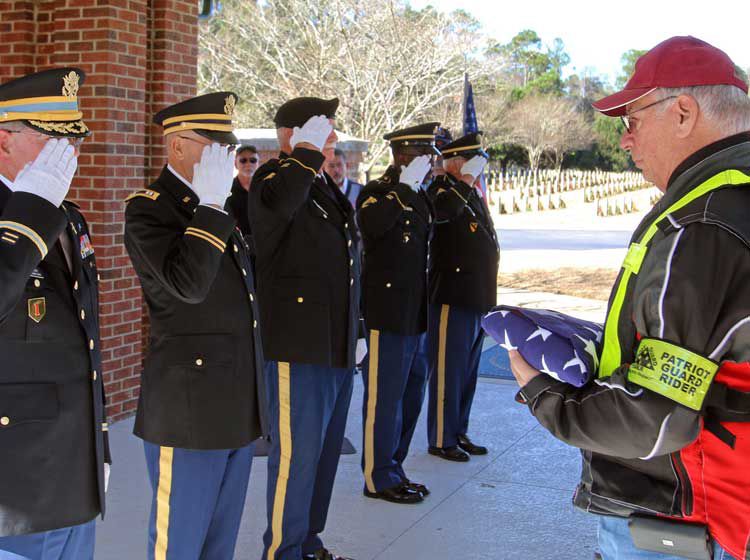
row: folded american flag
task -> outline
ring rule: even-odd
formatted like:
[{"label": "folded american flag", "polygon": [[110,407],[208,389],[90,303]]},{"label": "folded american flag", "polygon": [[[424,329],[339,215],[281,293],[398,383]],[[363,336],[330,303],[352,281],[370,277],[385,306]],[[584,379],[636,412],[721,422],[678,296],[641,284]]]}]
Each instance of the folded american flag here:
[{"label": "folded american flag", "polygon": [[598,368],[603,332],[603,327],[596,323],[569,316],[555,311],[527,309],[513,306],[502,305],[496,307],[482,319],[482,327],[499,345],[507,350],[517,350],[531,366],[552,377],[575,386],[581,386],[594,377]]}]

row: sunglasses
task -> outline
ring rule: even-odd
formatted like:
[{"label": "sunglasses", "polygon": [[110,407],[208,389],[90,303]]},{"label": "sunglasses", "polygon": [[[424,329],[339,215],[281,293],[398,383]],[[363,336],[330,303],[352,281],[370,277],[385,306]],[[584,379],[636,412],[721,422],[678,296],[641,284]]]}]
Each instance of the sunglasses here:
[{"label": "sunglasses", "polygon": [[244,164],[249,162],[252,163],[257,163],[259,158],[255,157],[240,157],[238,160],[240,164]]}]

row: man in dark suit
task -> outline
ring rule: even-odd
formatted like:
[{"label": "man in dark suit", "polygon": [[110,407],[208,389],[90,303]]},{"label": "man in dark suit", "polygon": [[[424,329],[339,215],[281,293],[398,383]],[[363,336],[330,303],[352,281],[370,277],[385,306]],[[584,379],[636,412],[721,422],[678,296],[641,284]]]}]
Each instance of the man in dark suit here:
[{"label": "man in dark suit", "polygon": [[257,303],[247,247],[233,217],[223,210],[232,182],[235,137],[231,120],[237,97],[231,92],[216,92],[196,97],[166,108],[154,115],[154,122],[163,127],[169,160],[158,179],[148,189],[130,195],[126,212],[125,244],[142,285],[150,316],[151,328],[134,431],[143,441],[153,495],[149,527],[148,560],[232,558],[244,505],[255,440],[264,433],[265,389]]},{"label": "man in dark suit", "polygon": [[252,262],[254,267],[255,248],[248,217],[248,193],[253,176],[259,165],[259,156],[255,147],[251,145],[241,145],[235,152],[235,166],[237,174],[232,183],[230,195],[226,202],[226,210],[234,217],[241,232],[249,248]]},{"label": "man in dark suit", "polygon": [[422,406],[428,373],[426,357],[427,303],[427,261],[434,211],[423,187],[432,167],[432,160],[438,153],[435,147],[435,131],[438,124],[433,122],[394,131],[383,137],[390,142],[394,162],[380,178],[367,184],[360,194],[357,206],[364,247],[363,278],[363,310],[369,349],[363,369],[365,391],[363,407],[363,452],[362,465],[365,481],[364,496],[405,504],[421,502],[429,492],[425,485],[411,482],[406,475],[403,466]]},{"label": "man in dark suit", "polygon": [[325,172],[331,177],[333,181],[341,190],[350,202],[356,209],[356,202],[363,187],[363,185],[348,178],[348,165],[346,155],[344,151],[336,148],[331,157],[326,159],[324,166]]},{"label": "man in dark suit", "polygon": [[429,279],[430,291],[429,349],[430,381],[428,419],[429,453],[443,459],[462,462],[470,459],[469,455],[485,455],[488,449],[472,442],[468,435],[469,418],[475,390],[483,340],[483,333],[480,322],[483,315],[496,304],[499,247],[493,223],[486,203],[474,184],[489,158],[482,148],[480,136],[476,133],[464,136],[444,146],[441,150],[446,173],[433,181],[428,192],[435,205],[436,225],[431,250]]},{"label": "man in dark suit", "polygon": [[358,235],[352,206],[331,178],[321,170],[325,157],[332,155],[337,139],[333,126],[338,101],[306,97],[286,101],[274,116],[281,153],[257,170],[250,191],[250,223],[256,238],[258,285],[270,402],[271,444],[268,463],[268,527],[264,537],[263,560],[331,560],[340,559],[325,548],[319,536],[325,525],[352,392],[359,313],[359,259],[356,247]]},{"label": "man in dark suit", "polygon": [[85,74],[77,68],[59,68],[28,75],[0,86],[0,355],[3,361],[0,382],[0,559],[93,560],[95,517],[103,511],[110,462],[102,376],[98,315],[98,275],[88,227],[76,204],[64,200],[77,167],[78,146],[89,133],[78,109],[77,92]]}]

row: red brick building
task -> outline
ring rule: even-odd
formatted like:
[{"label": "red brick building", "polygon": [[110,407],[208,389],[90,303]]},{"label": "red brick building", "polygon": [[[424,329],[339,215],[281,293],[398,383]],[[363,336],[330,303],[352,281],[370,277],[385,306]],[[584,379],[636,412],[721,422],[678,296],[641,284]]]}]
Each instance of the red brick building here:
[{"label": "red brick building", "polygon": [[143,302],[139,284],[123,245],[124,209],[123,201],[128,194],[149,184],[165,163],[161,129],[150,124],[150,117],[156,110],[195,94],[197,60],[198,4],[197,0],[0,0],[0,81],[54,66],[78,66],[87,73],[86,79],[77,96],[92,134],[82,146],[78,172],[70,195],[81,207],[89,221],[101,276],[101,329],[105,377],[111,422],[134,413],[138,396],[143,334]]}]

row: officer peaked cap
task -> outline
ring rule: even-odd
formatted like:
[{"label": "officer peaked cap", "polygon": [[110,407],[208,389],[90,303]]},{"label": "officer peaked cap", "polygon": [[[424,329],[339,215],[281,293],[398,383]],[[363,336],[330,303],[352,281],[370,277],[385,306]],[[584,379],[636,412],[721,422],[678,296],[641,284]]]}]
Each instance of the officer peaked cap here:
[{"label": "officer peaked cap", "polygon": [[90,131],[82,119],[82,114],[79,109],[77,94],[85,79],[85,73],[78,68],[66,67],[51,69],[27,75],[0,85],[0,128],[4,122],[20,122],[37,131],[50,136],[69,137],[84,137],[89,135]]},{"label": "officer peaked cap", "polygon": [[323,115],[330,119],[335,118],[335,114],[339,105],[339,99],[335,98],[328,100],[315,97],[298,97],[286,102],[279,107],[273,119],[276,128],[286,128],[301,127],[313,116]]},{"label": "officer peaked cap", "polygon": [[239,144],[238,140],[234,133],[233,117],[238,97],[234,92],[224,92],[210,93],[188,99],[176,104],[166,107],[154,115],[153,122],[164,128],[164,135],[176,132],[191,130],[208,139],[223,144]]},{"label": "officer peaked cap", "polygon": [[397,150],[404,147],[413,147],[411,146],[426,148],[430,151],[439,154],[439,152],[435,147],[435,137],[440,125],[440,122],[429,122],[393,131],[383,136],[383,139],[388,141],[392,149]]},{"label": "officer peaked cap", "polygon": [[461,137],[454,141],[442,147],[441,150],[444,160],[455,157],[462,157],[468,159],[476,155],[480,155],[489,160],[489,155],[483,149],[481,143],[481,131],[475,133],[471,133]]}]

